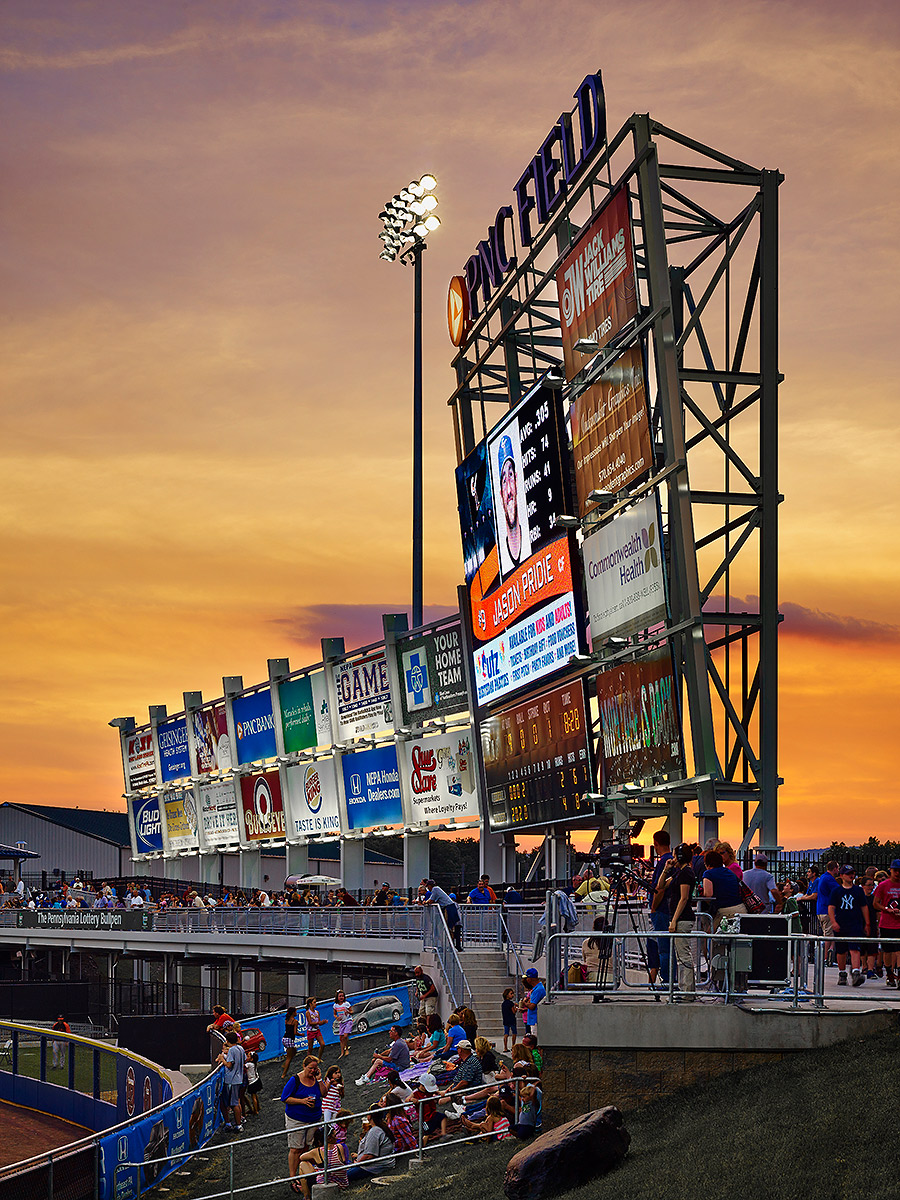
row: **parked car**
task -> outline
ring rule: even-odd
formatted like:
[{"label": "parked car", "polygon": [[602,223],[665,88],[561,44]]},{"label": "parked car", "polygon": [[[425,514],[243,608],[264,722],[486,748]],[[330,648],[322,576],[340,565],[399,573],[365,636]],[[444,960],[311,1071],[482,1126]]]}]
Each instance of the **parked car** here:
[{"label": "parked car", "polygon": [[358,1033],[365,1033],[369,1029],[392,1023],[398,1022],[403,1014],[403,1004],[398,997],[391,995],[377,995],[352,1005],[351,1014],[353,1023],[351,1032]]}]

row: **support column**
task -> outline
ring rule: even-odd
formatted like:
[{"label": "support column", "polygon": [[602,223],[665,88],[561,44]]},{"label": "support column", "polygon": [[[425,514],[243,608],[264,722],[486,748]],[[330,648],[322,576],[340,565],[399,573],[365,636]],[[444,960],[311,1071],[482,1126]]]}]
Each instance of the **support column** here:
[{"label": "support column", "polygon": [[261,882],[261,851],[257,849],[242,850],[239,857],[240,875],[240,887],[243,889],[259,887]]},{"label": "support column", "polygon": [[479,844],[479,874],[489,874],[491,879],[499,881],[504,875],[504,854],[505,834],[491,833],[485,824],[480,831]]},{"label": "support column", "polygon": [[[298,845],[289,844],[286,848],[286,867],[288,875],[298,875],[309,874],[309,849],[308,844]],[[277,885],[276,891],[280,889],[281,881],[276,881]]]},{"label": "support column", "polygon": [[351,892],[365,888],[365,839],[361,838],[345,839],[341,843],[341,873],[342,885]]},{"label": "support column", "polygon": [[507,832],[502,835],[501,857],[502,865],[501,877],[496,883],[504,882],[508,885],[516,883],[518,874],[517,847],[515,835],[511,832]]},{"label": "support column", "polygon": [[202,883],[207,884],[218,884],[221,876],[221,855],[217,853],[210,853],[200,855],[200,878]]},{"label": "support column", "polygon": [[182,863],[180,858],[163,858],[163,874],[166,879],[175,880],[182,880]]},{"label": "support column", "polygon": [[430,878],[430,842],[428,833],[408,833],[404,836],[403,845],[404,854],[403,869],[403,887],[416,889],[422,879]]}]

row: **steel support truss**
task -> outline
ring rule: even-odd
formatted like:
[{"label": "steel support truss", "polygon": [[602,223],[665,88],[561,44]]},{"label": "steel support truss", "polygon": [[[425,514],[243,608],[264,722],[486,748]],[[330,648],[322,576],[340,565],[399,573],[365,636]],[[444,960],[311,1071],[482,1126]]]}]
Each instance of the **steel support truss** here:
[{"label": "steel support truss", "polygon": [[[722,801],[742,802],[744,849],[758,833],[760,847],[777,847],[778,578],[778,293],[778,171],[757,169],[636,113],[625,123],[529,248],[516,247],[517,261],[473,323],[453,363],[458,385],[450,399],[459,462],[525,391],[562,358],[555,272],[594,213],[617,186],[626,186],[630,195],[641,311],[636,326],[615,340],[623,346],[643,337],[647,344],[651,427],[654,439],[654,465],[650,484],[659,487],[667,546],[670,612],[669,625],[613,654],[599,648],[580,673],[588,676],[638,647],[670,641],[681,673],[688,778],[674,786],[646,785],[612,799],[621,819],[666,813],[673,837],[681,837],[684,806],[696,803],[700,840],[717,834]],[[599,374],[599,356],[566,386],[567,399]],[[616,496],[617,503],[597,520],[609,520],[648,483]]]}]

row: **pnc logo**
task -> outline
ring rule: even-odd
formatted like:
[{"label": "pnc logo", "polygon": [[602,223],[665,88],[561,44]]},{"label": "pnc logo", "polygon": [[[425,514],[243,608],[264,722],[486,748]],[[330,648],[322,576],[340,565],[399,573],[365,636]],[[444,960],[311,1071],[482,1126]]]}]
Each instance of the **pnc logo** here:
[{"label": "pnc logo", "polygon": [[456,347],[460,346],[468,330],[470,313],[468,288],[464,276],[457,275],[451,278],[448,293],[447,309],[448,327],[451,342]]}]

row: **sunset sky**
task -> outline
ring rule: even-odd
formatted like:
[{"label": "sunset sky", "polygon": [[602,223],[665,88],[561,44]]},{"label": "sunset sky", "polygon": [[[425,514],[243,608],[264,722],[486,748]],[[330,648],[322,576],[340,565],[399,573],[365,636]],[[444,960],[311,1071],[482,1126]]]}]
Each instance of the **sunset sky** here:
[{"label": "sunset sky", "polygon": [[425,599],[431,616],[453,605],[462,567],[454,494],[446,290],[585,74],[603,70],[611,131],[637,110],[754,165],[783,171],[781,194],[781,609],[781,843],[798,848],[900,834],[896,719],[900,708],[898,347],[900,10],[895,3],[773,2],[491,3],[221,0],[7,0],[0,7],[0,248],[2,252],[2,685],[0,689],[0,795],[6,800],[102,808],[122,806],[118,740],[106,722],[161,702],[178,711],[185,689],[219,696],[223,674],[264,679],[267,658],[288,656],[296,668],[318,659],[320,636],[344,636],[349,647],[380,636],[380,613],[406,607],[409,595],[412,272],[379,260],[379,209],[394,192],[427,169],[438,177],[442,224],[425,257]]}]

